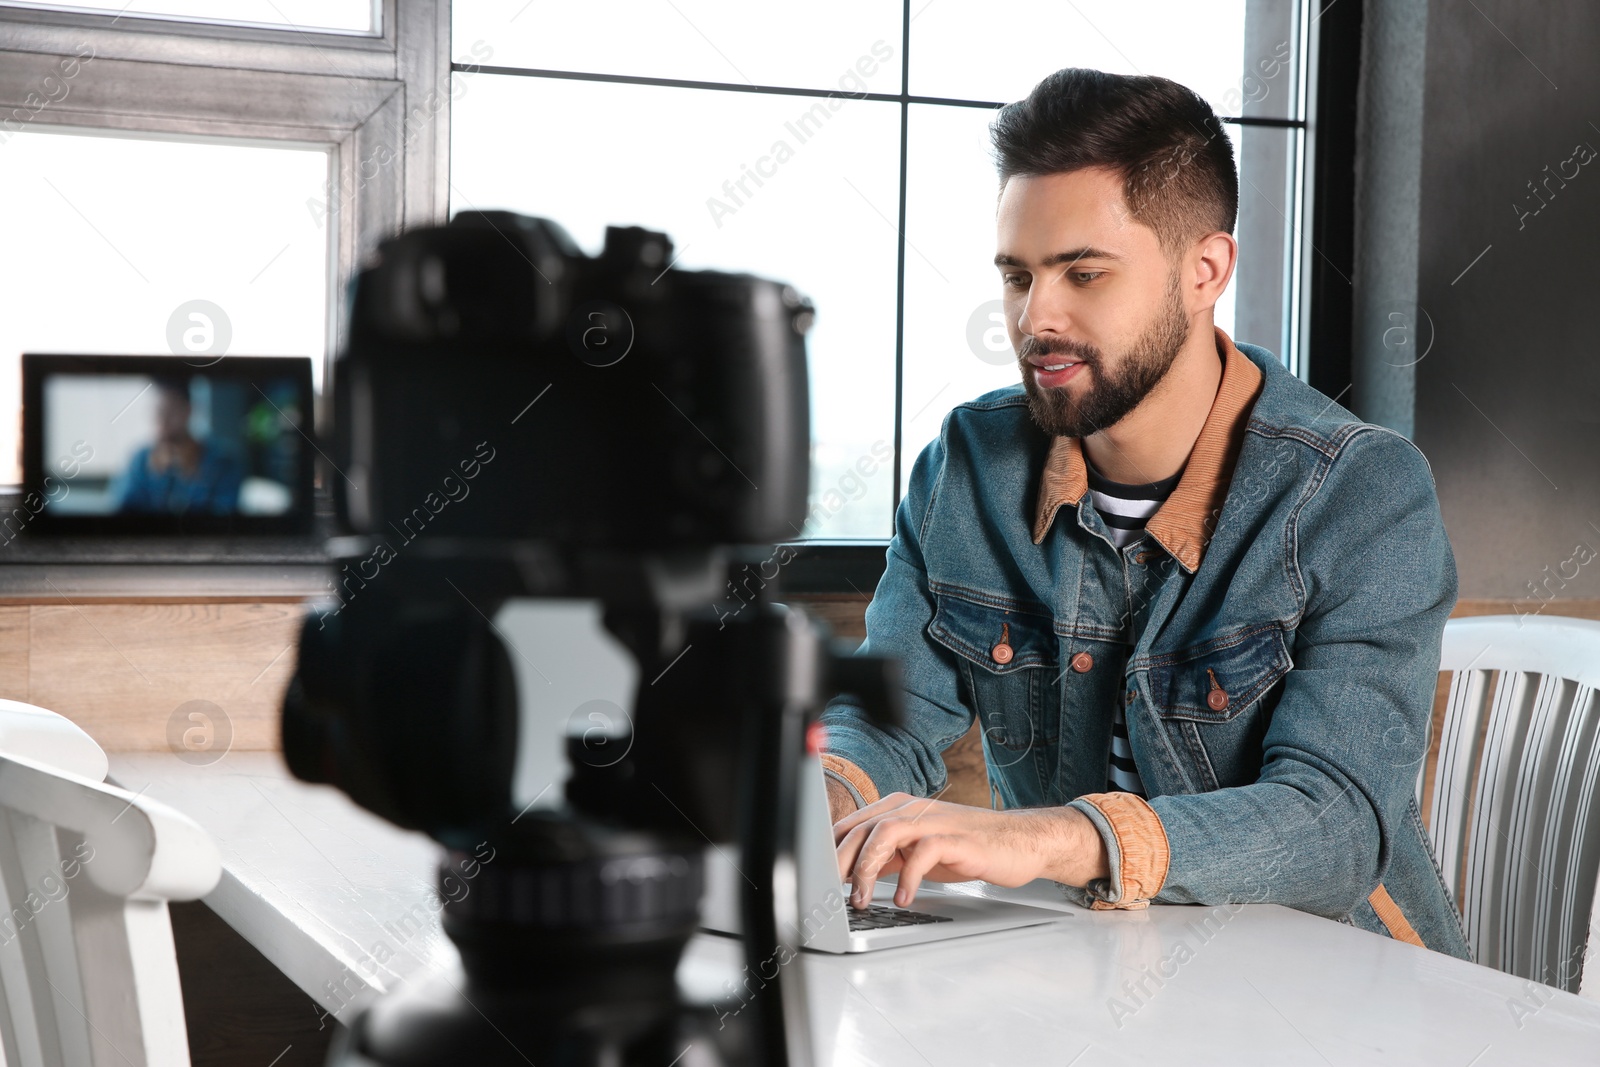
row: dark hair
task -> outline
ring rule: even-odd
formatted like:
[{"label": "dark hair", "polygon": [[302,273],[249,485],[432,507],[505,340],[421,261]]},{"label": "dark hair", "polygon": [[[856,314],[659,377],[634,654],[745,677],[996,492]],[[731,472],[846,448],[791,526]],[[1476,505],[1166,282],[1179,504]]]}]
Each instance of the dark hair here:
[{"label": "dark hair", "polygon": [[1238,208],[1238,180],[1231,142],[1212,108],[1195,91],[1163,77],[1114,75],[1093,69],[1064,68],[1040,81],[1025,99],[1002,107],[989,128],[1002,187],[1013,176],[1039,176],[1094,167],[1107,167],[1122,175],[1124,197],[1132,217],[1153,230],[1170,256],[1204,233],[1233,230]]},{"label": "dark hair", "polygon": [[159,372],[151,376],[153,387],[158,391],[179,394],[186,402],[190,401],[190,375],[179,372]]}]

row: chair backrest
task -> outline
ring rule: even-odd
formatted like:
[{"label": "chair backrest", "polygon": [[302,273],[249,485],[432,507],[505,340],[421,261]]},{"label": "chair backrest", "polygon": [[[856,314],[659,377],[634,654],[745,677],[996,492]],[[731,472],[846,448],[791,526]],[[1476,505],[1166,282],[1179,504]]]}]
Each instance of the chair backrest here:
[{"label": "chair backrest", "polygon": [[[95,756],[67,731],[36,717],[40,708],[0,708],[0,743],[52,757],[58,765],[0,748],[0,1048],[6,1067],[113,1067],[162,1067],[189,1063],[182,998],[166,901],[196,899],[213,889],[221,874],[218,848],[195,823],[169,807],[94,780]],[[62,768],[60,761],[83,768],[87,775]],[[104,777],[104,754],[99,753],[99,776]]]},{"label": "chair backrest", "polygon": [[99,782],[105,780],[108,770],[108,759],[98,743],[73,722],[52,711],[16,700],[0,699],[0,754],[24,758]]},{"label": "chair backrest", "polygon": [[1482,964],[1600,1001],[1600,966],[1584,982],[1584,958],[1591,936],[1597,874],[1600,869],[1600,714],[1600,622],[1558,617],[1509,615],[1450,619],[1445,628],[1440,668],[1450,676],[1430,796],[1424,797],[1420,774],[1417,795],[1427,811],[1429,831],[1446,880],[1455,895],[1475,958]]}]

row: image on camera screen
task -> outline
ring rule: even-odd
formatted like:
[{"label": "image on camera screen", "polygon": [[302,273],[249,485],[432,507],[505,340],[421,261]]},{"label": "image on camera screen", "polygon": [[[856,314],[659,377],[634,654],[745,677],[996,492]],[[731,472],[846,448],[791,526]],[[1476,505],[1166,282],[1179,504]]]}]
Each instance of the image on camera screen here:
[{"label": "image on camera screen", "polygon": [[296,380],[288,377],[251,381],[194,371],[165,374],[51,374],[43,381],[44,456],[61,458],[72,467],[71,491],[51,498],[50,507],[57,515],[112,516],[156,515],[281,516],[293,511],[303,439],[297,427],[307,419]]}]

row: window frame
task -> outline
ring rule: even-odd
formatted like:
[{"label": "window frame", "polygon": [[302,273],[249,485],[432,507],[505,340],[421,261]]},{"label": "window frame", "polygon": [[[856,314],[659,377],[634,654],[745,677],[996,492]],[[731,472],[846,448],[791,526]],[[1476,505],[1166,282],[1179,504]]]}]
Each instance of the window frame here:
[{"label": "window frame", "polygon": [[[444,221],[448,207],[450,0],[381,0],[381,34],[365,35],[215,24],[137,16],[0,7],[0,122],[6,131],[61,127],[123,135],[317,147],[329,152],[329,260],[323,390],[317,399],[316,426],[325,428],[331,407],[331,363],[347,332],[346,287],[381,240],[402,229]],[[268,597],[322,592],[326,552],[309,544],[226,544],[167,539],[98,541],[22,539],[5,545],[0,596],[24,597],[66,588],[90,596],[116,590],[155,596],[242,595],[253,588]],[[60,60],[87,45],[94,51],[67,95],[26,121],[15,118]],[[20,505],[20,488],[0,486],[0,512]],[[370,176],[362,174],[363,163],[377,166]]]},{"label": "window frame", "polygon": [[[360,264],[391,233],[445,219],[448,206],[449,0],[382,0],[382,35],[372,36],[236,26],[0,6],[0,119],[27,109],[25,102],[62,59],[86,45],[94,50],[68,95],[17,127],[69,127],[132,135],[318,147],[329,151],[330,258],[324,372],[341,345],[347,327],[343,295]],[[414,137],[406,123],[424,107],[433,112]],[[325,420],[330,374],[318,402],[319,426]],[[386,155],[398,164],[381,163],[370,178],[360,168]]]},{"label": "window frame", "polygon": [[1312,190],[1306,246],[1307,264],[1303,289],[1306,312],[1300,317],[1307,350],[1317,353],[1300,375],[1313,387],[1342,404],[1353,384],[1355,236],[1358,108],[1362,49],[1362,29],[1366,0],[1331,0],[1318,15],[1317,68],[1307,72],[1308,117],[1314,120],[1310,128],[1306,170]]},{"label": "window frame", "polygon": [[[361,262],[391,232],[448,218],[451,78],[459,71],[819,96],[829,91],[457,64],[450,60],[451,0],[382,0],[381,33],[372,36],[198,23],[145,16],[118,16],[0,7],[0,117],[19,107],[59,59],[86,43],[94,47],[94,63],[117,76],[74,83],[73,95],[41,115],[41,124],[162,135],[318,145],[331,152],[333,188],[353,190],[336,214],[330,251],[327,362],[337,353],[347,330],[344,291]],[[1227,116],[1238,125],[1303,128],[1294,220],[1297,310],[1288,312],[1296,342],[1289,355],[1299,374],[1332,397],[1349,388],[1350,274],[1354,208],[1353,168],[1334,162],[1352,159],[1362,0],[1333,0],[1301,23],[1304,69],[1299,72],[1303,119]],[[785,542],[796,552],[783,577],[784,589],[797,593],[870,596],[883,572],[885,538]],[[865,93],[867,99],[899,103],[901,112],[899,230],[905,226],[909,109],[913,103],[993,108],[999,104],[910,94],[911,2],[904,0],[899,93]],[[901,236],[897,265],[893,501],[902,500],[906,241]],[[356,181],[359,163],[399,141],[401,165],[382,167],[373,179]],[[406,133],[406,123],[426,106],[431,112],[415,137]],[[330,374],[318,402],[318,426],[327,424]],[[217,93],[217,78],[226,78],[233,91]],[[172,546],[150,555],[171,560]],[[1306,15],[1321,1],[1306,0]],[[71,558],[85,561],[81,546]]]}]

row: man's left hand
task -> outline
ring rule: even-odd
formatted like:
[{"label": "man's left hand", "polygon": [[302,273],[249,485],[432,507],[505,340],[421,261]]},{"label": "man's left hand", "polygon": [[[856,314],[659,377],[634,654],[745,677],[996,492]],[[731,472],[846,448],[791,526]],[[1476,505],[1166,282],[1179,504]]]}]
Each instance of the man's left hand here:
[{"label": "man's left hand", "polygon": [[839,820],[834,826],[841,878],[853,882],[852,905],[861,908],[870,903],[877,877],[899,873],[895,904],[908,907],[922,881],[980,880],[1011,888],[1042,877],[1078,886],[1108,875],[1107,854],[1099,833],[1085,815],[1071,807],[1023,809],[998,811],[893,793]]}]

